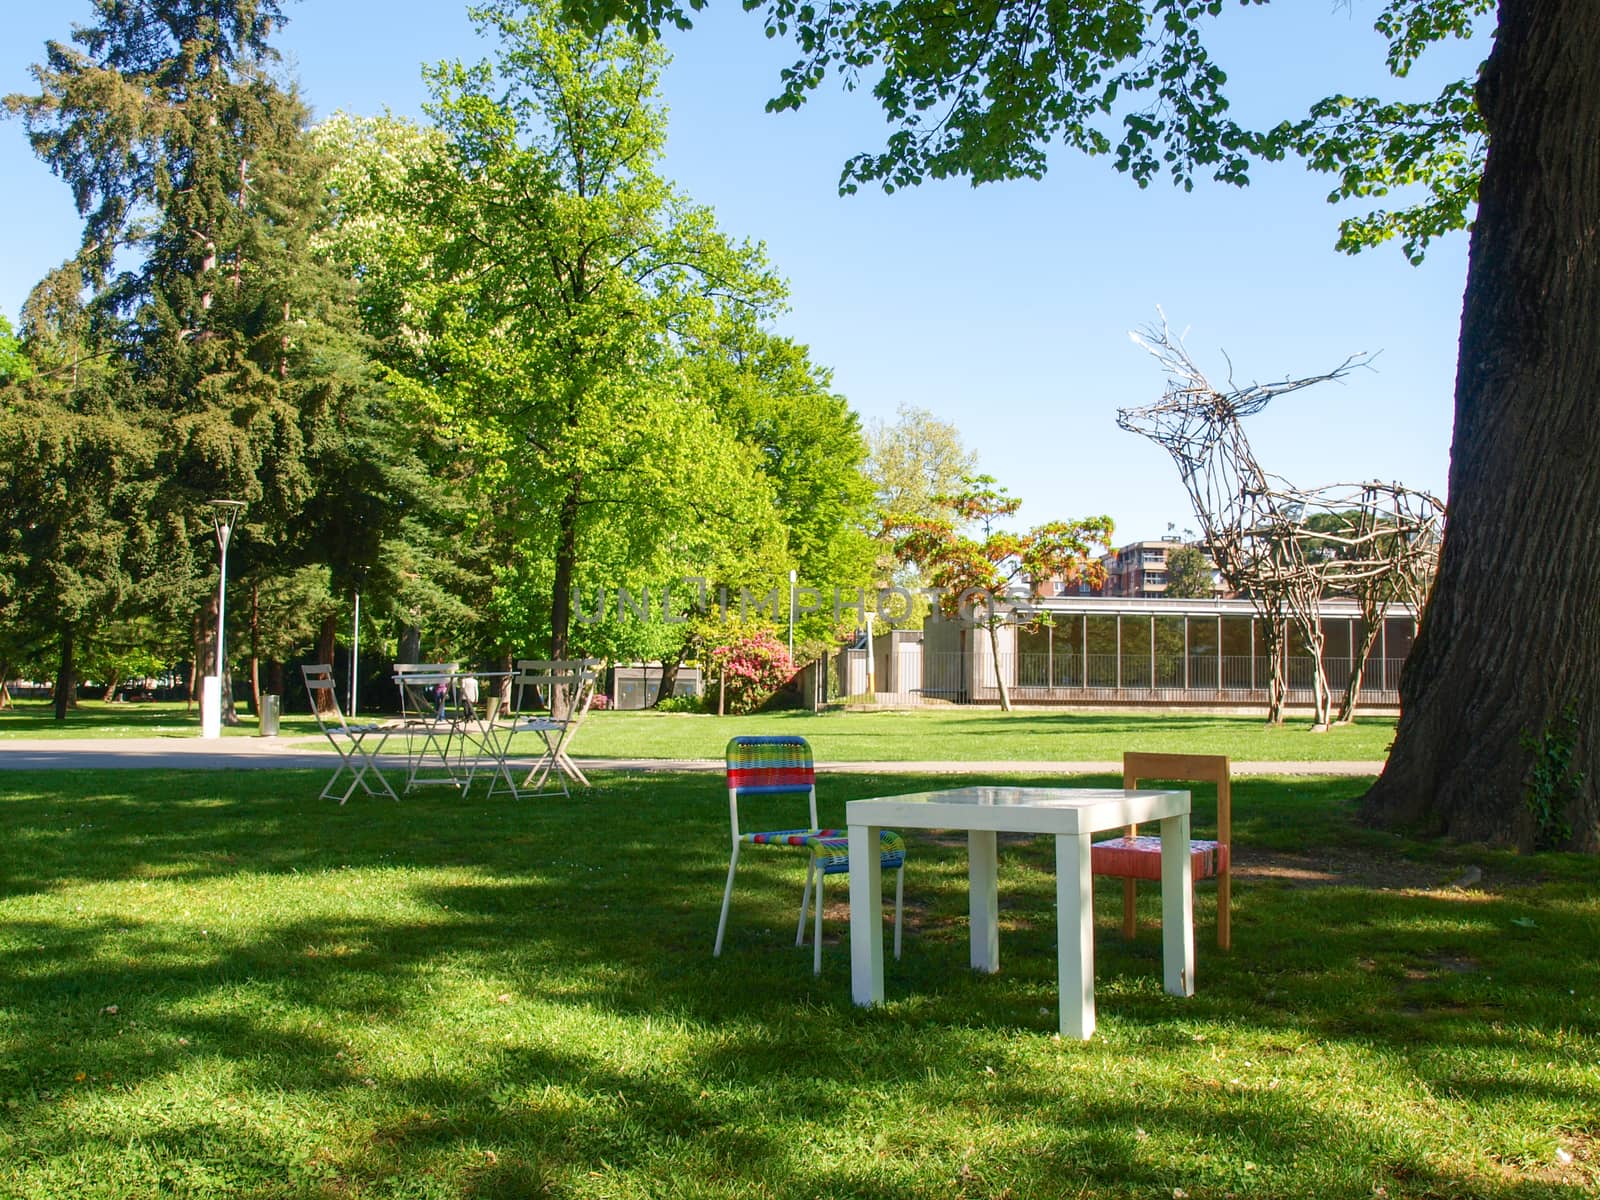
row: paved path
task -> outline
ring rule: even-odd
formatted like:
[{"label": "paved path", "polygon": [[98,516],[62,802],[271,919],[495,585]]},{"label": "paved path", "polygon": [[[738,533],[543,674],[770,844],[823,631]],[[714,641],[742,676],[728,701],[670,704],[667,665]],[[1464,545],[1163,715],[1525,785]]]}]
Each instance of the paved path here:
[{"label": "paved path", "polygon": [[[215,740],[189,736],[110,739],[7,739],[0,742],[0,770],[38,770],[126,768],[196,770],[331,768],[334,760],[321,738],[286,737],[280,738],[232,737]],[[994,761],[917,761],[821,763],[818,769],[825,773],[874,774],[1121,774],[1120,762]],[[1235,776],[1266,775],[1368,776],[1380,773],[1382,762],[1337,761],[1234,762]],[[721,759],[576,758],[582,770],[721,772],[724,765]],[[385,764],[402,765],[404,756],[382,755]]]}]

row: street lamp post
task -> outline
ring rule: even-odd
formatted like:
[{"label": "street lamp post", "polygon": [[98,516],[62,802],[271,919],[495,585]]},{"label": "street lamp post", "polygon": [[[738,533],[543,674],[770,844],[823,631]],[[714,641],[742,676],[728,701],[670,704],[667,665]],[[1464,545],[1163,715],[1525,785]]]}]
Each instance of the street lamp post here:
[{"label": "street lamp post", "polygon": [[209,500],[214,528],[220,552],[218,599],[216,671],[202,681],[201,713],[203,738],[217,738],[221,736],[222,679],[225,668],[225,599],[227,552],[232,533],[246,506],[244,500]]},{"label": "street lamp post", "polygon": [[354,591],[354,606],[352,628],[352,643],[349,692],[350,700],[350,711],[353,716],[358,710],[358,679],[360,604],[360,590]]},{"label": "street lamp post", "polygon": [[790,657],[792,662],[794,654],[794,632],[795,620],[797,569],[789,569],[789,602],[788,625],[788,646]]}]

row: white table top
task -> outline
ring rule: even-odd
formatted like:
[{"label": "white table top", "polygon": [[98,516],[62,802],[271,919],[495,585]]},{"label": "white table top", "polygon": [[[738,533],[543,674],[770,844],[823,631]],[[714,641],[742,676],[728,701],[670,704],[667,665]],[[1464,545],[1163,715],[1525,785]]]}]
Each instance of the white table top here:
[{"label": "white table top", "polygon": [[1012,832],[1080,835],[1187,814],[1190,810],[1190,793],[1186,790],[1150,790],[1126,791],[1121,789],[1024,787],[968,787],[851,801],[846,804],[847,824],[939,829],[991,830]]}]

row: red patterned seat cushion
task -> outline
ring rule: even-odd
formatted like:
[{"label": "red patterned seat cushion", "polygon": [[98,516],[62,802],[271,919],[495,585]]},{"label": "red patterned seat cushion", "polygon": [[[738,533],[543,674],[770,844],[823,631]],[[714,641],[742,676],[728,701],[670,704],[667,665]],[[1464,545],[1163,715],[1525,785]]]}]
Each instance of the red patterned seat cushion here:
[{"label": "red patterned seat cushion", "polygon": [[[1092,844],[1091,852],[1092,873],[1127,878],[1157,880],[1161,879],[1160,837],[1143,835],[1132,838],[1122,837]],[[1228,866],[1228,847],[1214,841],[1194,840],[1190,842],[1193,878],[1197,879],[1214,877]]]}]

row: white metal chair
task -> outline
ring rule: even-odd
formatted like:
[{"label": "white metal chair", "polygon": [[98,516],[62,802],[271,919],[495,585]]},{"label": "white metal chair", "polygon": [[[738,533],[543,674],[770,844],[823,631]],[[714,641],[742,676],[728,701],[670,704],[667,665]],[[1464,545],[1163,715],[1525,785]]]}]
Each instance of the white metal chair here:
[{"label": "white metal chair", "polygon": [[[596,664],[590,660],[518,660],[513,681],[512,703],[496,723],[501,740],[501,763],[491,784],[490,796],[498,790],[503,779],[514,796],[559,794],[570,797],[569,779],[585,787],[591,784],[566,751],[587,713],[595,691],[597,675]],[[525,732],[537,734],[544,745],[540,756],[521,783],[515,785],[503,768],[512,735]],[[553,778],[560,790],[545,785]]]},{"label": "white metal chair", "polygon": [[445,785],[461,788],[460,773],[451,765],[450,754],[457,698],[453,685],[459,671],[459,663],[395,663],[393,678],[400,692],[403,730],[406,738],[407,762],[406,793],[424,786]]},{"label": "white metal chair", "polygon": [[[795,945],[803,946],[807,914],[814,900],[813,971],[820,976],[823,885],[827,875],[848,873],[848,839],[844,831],[818,828],[814,762],[808,741],[796,736],[738,736],[729,741],[725,753],[731,824],[731,855],[713,954],[720,957],[730,907],[733,884],[742,844],[765,845],[805,849],[809,856]],[[742,796],[806,795],[810,825],[802,829],[741,833],[738,804]],[[905,844],[901,834],[884,829],[880,833],[881,867],[896,871],[894,953],[896,960],[901,956],[903,883]]]},{"label": "white metal chair", "polygon": [[[300,667],[317,724],[339,755],[340,764],[318,798],[332,799],[339,779],[348,771],[352,781],[338,799],[343,805],[359,786],[369,795],[379,795],[367,781],[369,775],[375,778],[387,794],[398,802],[399,797],[382,773],[375,759],[396,727],[391,721],[354,725],[347,721],[338,702],[331,664],[311,664]],[[371,739],[376,739],[376,746],[368,746]]]}]

